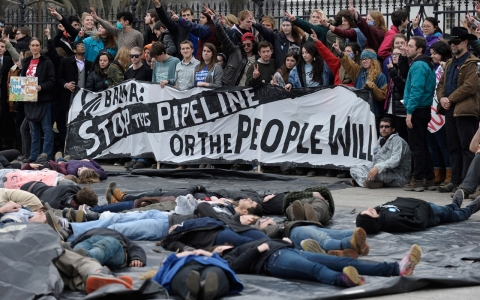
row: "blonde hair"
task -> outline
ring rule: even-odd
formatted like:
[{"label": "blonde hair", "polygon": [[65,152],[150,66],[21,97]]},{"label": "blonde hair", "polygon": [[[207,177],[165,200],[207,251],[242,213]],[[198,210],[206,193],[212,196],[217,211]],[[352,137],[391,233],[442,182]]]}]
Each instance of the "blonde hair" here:
[{"label": "blonde hair", "polygon": [[[375,82],[377,78],[382,72],[382,70],[379,61],[374,59],[370,59],[371,61],[371,65],[369,69],[368,70],[368,81]],[[364,51],[375,53],[373,50],[369,49],[365,49]],[[378,87],[381,88],[383,87]]]},{"label": "blonde hair", "polygon": [[100,182],[99,175],[92,169],[87,169],[83,170],[78,178],[78,182],[79,184],[90,183],[96,183]]},{"label": "blonde hair", "polygon": [[368,13],[374,21],[374,27],[383,31],[383,32],[387,32],[387,28],[386,25],[385,20],[382,13],[380,11],[376,10],[373,10]]},{"label": "blonde hair", "polygon": [[325,18],[326,16],[324,12],[320,9],[313,9],[310,15],[309,23],[310,22],[311,24],[311,18],[314,13],[318,13],[319,14],[321,19]]},{"label": "blonde hair", "polygon": [[83,23],[86,18],[87,17],[91,17],[93,16],[89,13],[85,12],[82,13],[81,22]]},{"label": "blonde hair", "polygon": [[115,55],[115,60],[117,60],[122,66],[124,70],[126,70],[130,62],[130,49],[125,46],[122,46],[118,51],[116,57]]},{"label": "blonde hair", "polygon": [[226,21],[228,26],[232,27],[234,25],[238,25],[239,23],[239,22],[236,16],[232,14],[227,14],[224,18]]}]

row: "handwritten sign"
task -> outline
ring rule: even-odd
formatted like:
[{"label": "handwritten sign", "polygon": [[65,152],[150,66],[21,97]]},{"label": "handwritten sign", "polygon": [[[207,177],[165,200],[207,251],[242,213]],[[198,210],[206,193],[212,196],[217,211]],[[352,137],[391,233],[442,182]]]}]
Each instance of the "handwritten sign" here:
[{"label": "handwritten sign", "polygon": [[38,77],[23,77],[13,76],[10,78],[9,101],[37,102],[37,93],[38,93],[36,88],[38,84]]}]

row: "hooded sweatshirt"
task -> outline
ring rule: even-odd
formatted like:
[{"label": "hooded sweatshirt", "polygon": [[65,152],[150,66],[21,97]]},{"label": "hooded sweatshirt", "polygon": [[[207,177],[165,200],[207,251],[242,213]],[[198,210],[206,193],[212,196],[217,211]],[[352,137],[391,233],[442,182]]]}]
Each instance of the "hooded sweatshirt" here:
[{"label": "hooded sweatshirt", "polygon": [[369,234],[375,233],[382,231],[393,233],[394,232],[403,232],[422,231],[429,227],[436,226],[437,224],[435,220],[434,213],[429,203],[420,199],[397,197],[394,201],[388,202],[375,208],[380,217],[376,218],[372,218],[372,217],[359,214],[356,220],[356,227],[362,227]]}]

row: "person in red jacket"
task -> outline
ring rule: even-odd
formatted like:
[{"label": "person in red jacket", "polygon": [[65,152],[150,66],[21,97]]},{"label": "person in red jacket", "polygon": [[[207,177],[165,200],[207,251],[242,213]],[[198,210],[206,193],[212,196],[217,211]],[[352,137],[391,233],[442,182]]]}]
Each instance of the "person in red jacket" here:
[{"label": "person in red jacket", "polygon": [[367,39],[366,48],[371,48],[376,52],[379,50],[380,46],[384,39],[385,34],[387,30],[385,23],[385,19],[380,11],[374,10],[370,11],[365,18],[361,17],[353,6],[352,2],[350,2],[349,10],[352,15],[357,21],[358,27]]},{"label": "person in red jacket", "polygon": [[395,11],[391,15],[393,25],[391,25],[390,30],[386,33],[378,51],[378,57],[385,59],[391,55],[392,50],[392,41],[396,34],[402,33],[406,29],[409,22],[408,13],[404,10],[400,9]]}]

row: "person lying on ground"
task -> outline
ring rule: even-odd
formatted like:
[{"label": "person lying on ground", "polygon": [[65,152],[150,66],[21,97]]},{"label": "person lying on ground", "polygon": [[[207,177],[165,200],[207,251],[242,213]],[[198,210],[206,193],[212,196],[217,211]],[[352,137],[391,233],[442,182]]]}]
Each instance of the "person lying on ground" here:
[{"label": "person lying on ground", "polygon": [[227,243],[237,246],[244,244],[253,240],[264,239],[270,239],[265,234],[251,226],[260,218],[252,215],[244,215],[240,217],[240,224],[232,222],[224,223],[226,222],[210,217],[206,217],[194,219],[190,219],[178,224],[171,226],[166,237],[157,244],[170,251],[184,251],[192,248],[197,249],[207,249],[215,245],[223,245]]},{"label": "person lying on ground", "polygon": [[480,210],[480,197],[477,198],[464,208],[461,208],[464,197],[464,191],[460,189],[455,192],[451,205],[441,206],[418,199],[397,197],[394,201],[391,201],[379,206],[362,211],[356,218],[356,223],[357,227],[362,227],[369,234],[377,233],[381,231],[390,232],[403,232],[422,231],[429,227],[437,226],[446,223],[466,221],[473,214]]},{"label": "person lying on ground", "polygon": [[256,240],[236,247],[229,245],[217,246],[212,248],[212,252],[218,253],[223,259],[227,261],[231,269],[238,274],[251,274],[266,275],[280,278],[308,280],[343,287],[351,287],[364,284],[364,278],[359,275],[380,276],[388,277],[393,276],[407,276],[412,275],[414,269],[421,259],[421,248],[416,244],[412,246],[408,254],[399,262],[385,262],[381,263],[371,262],[302,251],[293,249],[293,244],[287,237],[282,240]]},{"label": "person lying on ground", "polygon": [[14,202],[19,205],[27,207],[30,211],[35,212],[44,206],[43,205],[39,198],[31,193],[22,190],[18,190],[10,189],[0,188],[0,205],[4,205],[10,201]]},{"label": "person lying on ground", "polygon": [[[62,248],[56,239],[57,246],[51,255],[52,262],[58,271],[63,282],[62,290],[64,286],[72,290],[84,291],[89,294],[106,285],[113,284],[119,284],[128,289],[132,289],[133,278],[126,276],[121,276],[115,277],[107,267],[103,267],[96,259],[82,256],[72,251]],[[0,234],[0,238],[3,242],[7,238],[2,235],[9,235],[9,243],[3,243],[14,249],[19,246],[18,243],[24,243],[24,239],[10,236],[16,231],[23,231],[17,234],[25,235],[29,234],[23,232],[28,231],[32,223],[23,228],[16,227],[9,230],[3,230]],[[44,243],[46,238],[52,238],[47,233],[46,236],[39,237],[38,239],[30,239],[30,243]],[[16,203],[9,202],[9,209],[10,213],[21,210]],[[0,275],[0,281],[7,282],[6,278],[13,275],[8,272],[2,272]],[[47,287],[49,292],[56,292],[58,287]],[[0,227],[9,228],[8,224],[0,222]],[[40,210],[37,215],[43,214],[43,219],[45,216]],[[45,274],[47,281],[49,278],[49,274]],[[15,286],[22,287],[14,283],[11,286]],[[24,257],[17,259],[25,261]],[[25,253],[20,251],[22,256]],[[50,230],[47,226],[46,231]],[[16,254],[13,252],[11,256]],[[49,283],[54,285],[54,282]],[[26,247],[22,244],[21,246]]]},{"label": "person lying on ground", "polygon": [[243,285],[235,273],[230,268],[226,262],[218,254],[199,249],[201,250],[187,251],[180,253],[170,253],[155,274],[151,274],[153,280],[165,287],[170,294],[179,296],[183,299],[202,299],[207,300],[220,298],[224,296],[238,294],[243,290]]},{"label": "person lying on ground", "polygon": [[[301,249],[312,252],[327,253],[330,255],[351,257],[356,259],[360,255],[368,255],[369,251],[369,246],[366,242],[367,233],[361,228],[356,228],[352,230],[340,230],[324,228],[320,223],[309,221],[287,221],[283,224],[278,224],[273,220],[267,217],[256,222],[255,227],[262,231],[272,239],[279,239],[286,237],[290,239],[296,249]],[[318,251],[312,251],[312,244],[306,240],[315,240],[324,251],[317,248]]]},{"label": "person lying on ground", "polygon": [[0,169],[20,169],[21,165],[20,163],[11,163],[19,157],[20,153],[18,150],[14,149],[9,149],[11,150],[6,150],[0,151]]},{"label": "person lying on ground", "polygon": [[46,223],[45,210],[47,209],[40,209],[35,212],[33,212],[27,208],[19,204],[12,201],[7,202],[7,203],[0,207],[0,228],[5,224],[14,222],[29,223],[27,222],[38,223]]},{"label": "person lying on ground", "polygon": [[317,186],[315,187],[309,188],[304,191],[293,192],[287,193],[283,199],[283,212],[287,219],[291,221],[309,220],[314,222],[318,222],[323,225],[327,224],[334,215],[335,209],[334,201],[329,189],[324,186]]},{"label": "person lying on ground", "polygon": [[0,169],[0,188],[19,189],[25,184],[29,182],[36,181],[40,181],[44,183],[49,186],[54,186],[68,184],[66,185],[71,185],[76,184],[68,179],[62,174],[52,170],[29,170],[7,169]]},{"label": "person lying on ground", "polygon": [[94,258],[102,265],[104,265],[111,269],[126,267],[142,267],[146,265],[147,259],[145,251],[137,244],[115,230],[106,228],[90,229],[78,237],[69,244],[73,251],[82,255]]},{"label": "person lying on ground", "polygon": [[90,187],[82,187],[75,185],[67,185],[49,186],[42,182],[38,181],[31,181],[33,182],[28,182],[22,185],[20,189],[28,192],[38,197],[43,202],[48,203],[51,207],[55,209],[74,208],[78,208],[79,205],[85,204],[89,206],[95,206],[98,202],[98,197]]}]

